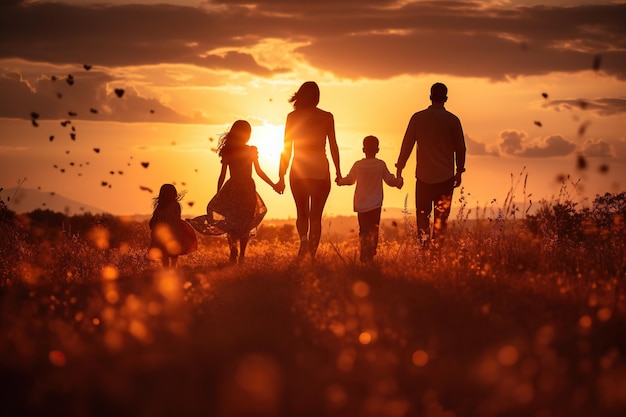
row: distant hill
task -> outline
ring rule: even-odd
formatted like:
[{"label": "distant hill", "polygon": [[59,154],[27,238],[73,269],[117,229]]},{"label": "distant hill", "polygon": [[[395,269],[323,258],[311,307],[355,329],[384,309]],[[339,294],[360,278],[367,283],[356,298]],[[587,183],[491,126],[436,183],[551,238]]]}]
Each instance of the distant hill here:
[{"label": "distant hill", "polygon": [[105,212],[104,210],[69,199],[56,193],[39,191],[34,189],[24,188],[12,188],[0,191],[0,198],[6,203],[8,208],[17,213],[26,213],[38,209],[47,210],[63,213],[67,215],[77,215],[89,212],[93,214],[100,214]]}]

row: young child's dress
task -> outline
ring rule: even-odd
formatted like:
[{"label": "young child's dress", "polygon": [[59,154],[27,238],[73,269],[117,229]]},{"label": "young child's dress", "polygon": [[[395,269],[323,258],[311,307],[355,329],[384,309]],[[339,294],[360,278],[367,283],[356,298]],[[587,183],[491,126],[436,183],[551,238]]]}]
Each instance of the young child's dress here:
[{"label": "young child's dress", "polygon": [[245,145],[223,155],[222,164],[229,163],[230,177],[218,192],[210,201],[207,206],[207,215],[197,217],[188,221],[198,232],[209,235],[216,235],[229,234],[236,238],[248,237],[251,233],[261,222],[267,212],[267,208],[256,190],[255,183],[252,177],[252,167],[258,156],[257,147]]},{"label": "young child's dress", "polygon": [[[194,232],[190,225],[181,219],[181,209],[180,205],[176,200],[163,207],[158,206],[155,210],[149,224],[151,231],[151,238],[150,253],[152,258],[160,259],[164,256],[177,256],[187,254],[197,250],[197,240]],[[159,251],[152,251],[153,247]]]}]

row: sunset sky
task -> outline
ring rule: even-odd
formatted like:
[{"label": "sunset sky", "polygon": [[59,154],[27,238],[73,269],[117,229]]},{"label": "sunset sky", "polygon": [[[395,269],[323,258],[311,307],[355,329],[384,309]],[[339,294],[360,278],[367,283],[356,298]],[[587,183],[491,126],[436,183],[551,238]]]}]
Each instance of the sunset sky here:
[{"label": "sunset sky", "polygon": [[[236,119],[247,119],[253,126],[251,144],[258,146],[263,170],[276,181],[285,117],[292,108],[288,100],[303,81],[315,80],[321,88],[320,108],[334,113],[343,174],[362,156],[361,140],[372,133],[382,141],[379,156],[393,170],[409,117],[429,105],[429,87],[435,82],[444,82],[449,89],[447,108],[462,120],[468,152],[463,188],[470,208],[501,205],[522,171],[528,174],[526,192],[534,202],[557,199],[561,185],[558,179],[568,175],[580,188],[569,191],[573,200],[584,202],[599,193],[625,191],[626,178],[626,1],[578,0],[413,1],[409,0],[222,0],[193,0],[173,1],[121,0],[29,1],[3,0],[0,8],[0,187],[12,188],[25,179],[23,187],[53,192],[115,214],[150,214],[152,198],[163,183],[174,183],[179,191],[186,190],[182,217],[202,214],[216,187],[221,162],[214,151],[218,138]],[[295,207],[289,191],[280,196],[255,175],[258,190],[268,206],[268,218],[295,217]],[[406,169],[404,189],[385,188],[385,207],[414,207],[414,153]],[[351,214],[354,187],[332,187],[325,214]],[[586,170],[577,166],[578,155],[585,156]],[[517,201],[523,199],[522,183],[515,191]]]}]

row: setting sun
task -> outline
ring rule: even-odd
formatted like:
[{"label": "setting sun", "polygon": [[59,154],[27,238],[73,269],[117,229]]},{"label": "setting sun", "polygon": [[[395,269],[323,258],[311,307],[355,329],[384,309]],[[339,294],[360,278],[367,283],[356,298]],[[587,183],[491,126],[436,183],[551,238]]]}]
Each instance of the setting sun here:
[{"label": "setting sun", "polygon": [[260,126],[253,126],[249,145],[257,146],[259,154],[259,161],[262,168],[273,178],[278,170],[278,165],[283,146],[283,139],[284,127],[279,125],[273,125],[269,124]]}]

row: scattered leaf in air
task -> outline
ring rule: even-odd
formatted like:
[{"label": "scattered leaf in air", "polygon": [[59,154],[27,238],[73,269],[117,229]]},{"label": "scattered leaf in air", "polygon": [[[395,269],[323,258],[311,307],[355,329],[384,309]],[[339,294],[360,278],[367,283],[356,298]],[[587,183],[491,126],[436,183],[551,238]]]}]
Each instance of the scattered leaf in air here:
[{"label": "scattered leaf in air", "polygon": [[192,201],[190,201],[188,202],[187,203],[189,207],[194,207],[192,206],[196,203]]},{"label": "scattered leaf in air", "polygon": [[587,167],[587,162],[586,158],[582,155],[578,155],[577,160],[577,169],[582,170],[586,169]]},{"label": "scattered leaf in air", "polygon": [[72,74],[68,74],[67,78],[66,79],[67,85],[68,83],[71,87],[74,83],[74,78]]},{"label": "scattered leaf in air", "polygon": [[75,133],[71,133],[70,136],[73,141],[77,140],[76,139],[76,135]]},{"label": "scattered leaf in air", "polygon": [[56,81],[57,79],[58,78],[54,75],[53,74],[50,78],[51,81]]},{"label": "scattered leaf in air", "polygon": [[31,114],[30,114],[32,119],[37,119],[39,118],[39,114],[35,112],[31,112]]},{"label": "scattered leaf in air", "polygon": [[151,114],[154,114],[155,112],[152,108],[150,111]]},{"label": "scattered leaf in air", "polygon": [[39,125],[36,120],[32,119],[31,122],[34,127],[38,127]]},{"label": "scattered leaf in air", "polygon": [[578,134],[579,136],[583,136],[585,134],[588,127],[590,123],[589,121],[588,121],[581,124],[578,130]]},{"label": "scattered leaf in air", "polygon": [[152,193],[154,191],[151,188],[143,186],[139,186],[140,190],[150,192],[148,193]]},{"label": "scattered leaf in air", "polygon": [[609,169],[609,166],[606,164],[602,164],[598,169],[600,173],[604,174],[608,173]]},{"label": "scattered leaf in air", "polygon": [[77,115],[77,113],[76,112],[68,111],[68,115],[71,117],[76,117]]},{"label": "scattered leaf in air", "polygon": [[115,94],[120,98],[124,95],[124,89],[119,89],[119,88],[114,90]]},{"label": "scattered leaf in air", "polygon": [[59,92],[57,94],[57,98],[61,99],[63,96],[63,94]]},{"label": "scattered leaf in air", "polygon": [[97,114],[98,112],[98,110],[94,108],[90,108],[90,112],[94,114]]},{"label": "scattered leaf in air", "polygon": [[601,63],[601,56],[600,54],[596,54],[593,59],[593,62],[592,67],[594,71],[598,71],[600,69]]},{"label": "scattered leaf in air", "polygon": [[141,164],[144,168],[148,168],[149,164],[149,162],[141,162]]},{"label": "scattered leaf in air", "polygon": [[583,110],[587,109],[588,105],[589,105],[586,101],[582,100],[581,99],[578,103],[581,109]]},{"label": "scattered leaf in air", "polygon": [[548,94],[544,92],[543,91],[542,95],[544,99],[547,99],[548,98]]},{"label": "scattered leaf in air", "polygon": [[101,183],[101,187],[102,186],[106,187],[108,184],[106,181],[102,181]]},{"label": "scattered leaf in air", "polygon": [[85,70],[89,71],[92,67],[92,65],[84,64],[83,66]]},{"label": "scattered leaf in air", "polygon": [[542,127],[542,123],[539,121],[535,121],[534,124],[539,127]]},{"label": "scattered leaf in air", "polygon": [[51,143],[54,139],[54,136],[51,135],[49,138],[49,140]]}]

